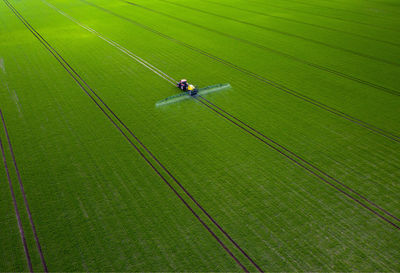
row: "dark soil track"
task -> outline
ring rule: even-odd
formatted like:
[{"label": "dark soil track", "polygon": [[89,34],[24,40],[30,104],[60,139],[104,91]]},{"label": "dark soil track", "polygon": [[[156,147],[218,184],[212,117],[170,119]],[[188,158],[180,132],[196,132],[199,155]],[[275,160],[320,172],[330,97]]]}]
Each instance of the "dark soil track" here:
[{"label": "dark soil track", "polygon": [[25,207],[29,220],[34,237],[41,261],[44,272],[48,272],[47,266],[42,249],[38,236],[35,224],[34,223],[32,215],[27,198],[25,192],[22,180],[15,156],[12,146],[10,138],[8,132],[5,120],[3,114],[0,109],[0,115],[3,126],[3,128],[5,132],[9,148],[13,162],[20,188],[24,202]]},{"label": "dark soil track", "polygon": [[[399,218],[373,202],[366,197],[356,191],[325,172],[310,162],[260,132],[252,127],[203,97],[200,95],[198,101],[225,119],[245,132],[265,144],[308,172],[344,195],[348,198],[354,201],[380,218],[395,227],[395,228],[400,230],[400,226],[387,217],[389,217],[396,221],[400,222],[400,218]],[[344,190],[345,189],[357,196],[379,210],[378,211],[365,204]],[[341,185],[344,189],[340,188]]]},{"label": "dark soil track", "polygon": [[[4,167],[6,172],[8,182],[11,195],[13,202],[14,209],[17,220],[20,235],[24,250],[25,255],[27,262],[28,267],[30,272],[33,272],[33,268],[27,244],[24,230],[22,224],[20,213],[18,208],[14,190],[13,187],[10,175],[10,171],[9,171],[6,158],[5,151],[1,137],[0,138],[0,147],[2,155]],[[0,112],[1,114],[1,109]]]}]

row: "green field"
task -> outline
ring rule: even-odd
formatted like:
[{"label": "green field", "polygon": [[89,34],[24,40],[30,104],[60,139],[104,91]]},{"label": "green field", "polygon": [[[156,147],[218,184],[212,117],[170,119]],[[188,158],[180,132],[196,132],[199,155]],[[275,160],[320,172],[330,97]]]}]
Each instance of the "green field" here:
[{"label": "green field", "polygon": [[[0,272],[29,271],[28,260],[32,263],[32,271],[50,271],[235,272],[239,271],[292,272],[400,272],[400,2],[395,0],[62,0],[0,0],[0,110],[5,118],[0,127],[0,137],[4,154],[0,171]],[[229,82],[231,89],[157,107],[156,102],[180,92],[171,83],[184,77],[199,87]],[[42,251],[42,259],[32,228],[33,221]],[[19,229],[14,203],[22,218]],[[21,227],[26,236],[26,249],[21,238]],[[24,203],[21,184],[26,195]],[[15,191],[15,203],[10,190]],[[32,221],[27,212],[28,203]]]}]

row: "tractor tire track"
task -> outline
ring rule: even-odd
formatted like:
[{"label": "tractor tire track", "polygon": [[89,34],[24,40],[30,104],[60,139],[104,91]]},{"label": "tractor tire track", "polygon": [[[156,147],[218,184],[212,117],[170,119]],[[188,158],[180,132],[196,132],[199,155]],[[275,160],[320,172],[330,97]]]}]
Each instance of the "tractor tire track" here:
[{"label": "tractor tire track", "polygon": [[20,236],[22,242],[25,255],[28,267],[30,272],[33,272],[33,268],[32,263],[27,244],[24,230],[22,224],[21,218],[16,199],[10,175],[10,172],[8,168],[5,152],[1,137],[0,138],[0,147],[2,155],[4,167],[6,172],[8,182],[11,195],[13,202],[14,209],[17,220]]},{"label": "tractor tire track", "polygon": [[334,74],[340,77],[360,83],[396,96],[400,96],[400,91],[395,90],[382,86],[366,81],[344,73],[310,62],[291,55],[275,49],[238,37],[210,28],[194,23],[190,21],[179,18],[147,7],[125,0],[120,0],[126,3],[134,6],[139,7],[144,9],[167,17],[197,27],[235,40],[240,42],[245,43],[263,50],[268,51],[295,61],[329,73]]},{"label": "tractor tire track", "polygon": [[159,1],[182,7],[200,12],[205,14],[232,21],[242,24],[265,30],[268,31],[277,33],[285,36],[292,37],[305,41],[317,44],[337,50],[345,52],[362,57],[372,60],[384,63],[395,66],[400,67],[400,63],[394,62],[363,53],[337,46],[331,45],[331,44],[316,40],[291,33],[264,26],[259,25],[241,20],[226,16],[211,12],[207,11],[197,8],[188,6],[183,4],[179,4],[166,0],[157,0]]},{"label": "tractor tire track", "polygon": [[[221,108],[210,101],[201,96],[193,97],[202,103],[202,104],[226,119],[246,132],[283,155],[304,169],[324,182],[358,203],[372,212],[387,222],[397,227],[399,227],[380,213],[371,208],[366,206],[357,199],[356,199],[328,181],[328,179],[341,186],[373,206],[377,209],[395,220],[400,221],[400,218],[398,218],[373,202],[350,187],[339,181],[311,163],[282,145],[273,140],[252,127]],[[131,52],[117,43],[105,37],[96,31],[82,24],[70,16],[43,0],[42,1],[64,16],[68,18],[80,26],[94,34],[114,47],[121,51],[171,84],[171,81],[176,82],[173,78],[150,63]],[[240,126],[237,121],[246,127]],[[139,57],[141,61],[137,61]]]},{"label": "tractor tire track", "polygon": [[85,3],[88,5],[103,11],[114,16],[131,23],[137,26],[173,42],[205,56],[215,61],[223,64],[264,83],[264,84],[275,87],[275,88],[322,109],[335,115],[367,129],[375,133],[396,142],[400,143],[400,137],[394,134],[363,121],[338,110],[313,99],[283,85],[270,80],[264,77],[246,69],[198,48],[151,28],[150,27],[107,9],[103,8],[85,0],[78,0]]},{"label": "tractor tire track", "polygon": [[341,182],[310,162],[299,155],[291,151],[287,148],[281,144],[271,138],[267,136],[248,124],[238,118],[234,116],[215,104],[200,95],[199,97],[202,101],[207,103],[207,104],[225,115],[225,118],[228,118],[233,123],[237,126],[236,122],[242,125],[247,128],[238,127],[252,135],[257,138],[257,137],[252,134],[249,130],[251,131],[260,137],[276,146],[285,152],[296,158],[313,169],[317,171],[323,175],[327,178],[331,180],[350,191],[352,193],[356,195],[360,198],[367,202],[374,207],[395,220],[400,222],[400,218],[395,216],[386,210],[370,200],[350,187]]},{"label": "tractor tire track", "polygon": [[333,28],[312,23],[310,23],[294,19],[270,14],[258,11],[243,8],[221,3],[208,0],[203,0],[203,2],[207,2],[212,4],[230,8],[246,12],[277,19],[283,20],[296,23],[310,26],[322,29],[350,35],[355,37],[359,37],[365,39],[390,45],[398,47],[400,47],[400,44],[389,41],[377,39],[372,37],[363,35],[361,34],[350,32],[340,29]]},{"label": "tractor tire track", "polygon": [[19,182],[20,190],[22,194],[26,210],[29,220],[34,237],[41,261],[44,272],[48,272],[47,264],[46,263],[40,242],[38,236],[36,227],[34,223],[32,215],[27,198],[25,192],[21,177],[12,146],[10,138],[8,132],[6,124],[2,111],[0,109],[0,115],[3,126],[4,131],[7,139],[8,145],[10,151],[18,181]]},{"label": "tractor tire track", "polygon": [[[354,190],[347,186],[343,183],[332,177],[299,156],[285,148],[281,145],[272,140],[264,135],[261,135],[266,139],[264,139],[256,134],[256,129],[252,132],[244,127],[252,128],[250,126],[240,121],[243,125],[242,127],[239,123],[219,112],[217,107],[214,108],[204,97],[199,96],[197,100],[206,107],[228,121],[236,126],[241,129],[248,134],[251,135],[260,141],[279,153],[283,156],[308,172],[312,175],[316,177],[323,182],[330,186],[372,213],[397,229],[400,230],[400,225],[395,223],[379,212],[365,204],[322,176],[323,175],[326,176],[345,188],[354,193],[386,214],[391,217],[395,220],[400,221],[400,219],[374,203]],[[288,155],[285,151],[294,156],[304,162],[303,163]],[[273,145],[274,144],[284,150],[283,151]],[[321,175],[316,172],[320,172],[323,174]],[[232,115],[228,114],[229,116],[233,117]],[[305,164],[309,165],[308,168]],[[269,143],[272,142],[273,144]]]},{"label": "tractor tire track", "polygon": [[[209,218],[213,223],[217,225],[218,229],[234,243],[233,239],[228,234],[211,216],[197,201],[170,172],[154,155],[120,119],[98,95],[66,61],[26,20],[7,0],[3,0],[11,10],[25,26],[38,40],[53,56],[67,72],[103,113],[113,125],[154,171],[174,193],[185,206],[192,214],[212,236],[219,244],[245,272],[250,272],[239,260],[218,236],[211,229],[185,200],[182,196],[172,185],[156,167],[145,155],[123,130],[124,127],[129,133],[157,163],[179,186]],[[259,266],[246,254],[245,256],[253,263],[260,272],[263,272]],[[241,248],[237,248],[243,253],[246,253]],[[113,120],[112,116],[117,120],[119,124]],[[235,241],[234,245],[238,247],[239,246]],[[95,99],[97,98],[100,102],[100,103]],[[110,111],[108,114],[106,110]]]}]

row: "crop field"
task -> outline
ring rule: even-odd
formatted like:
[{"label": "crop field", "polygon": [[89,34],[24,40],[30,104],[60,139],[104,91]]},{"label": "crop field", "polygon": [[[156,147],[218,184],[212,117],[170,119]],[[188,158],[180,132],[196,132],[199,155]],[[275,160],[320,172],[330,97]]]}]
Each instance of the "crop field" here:
[{"label": "crop field", "polygon": [[[0,137],[1,157],[0,180],[0,272],[44,271],[239,272],[400,272],[400,0],[14,0],[0,0]],[[174,85],[183,77],[198,87],[229,83],[232,88],[156,107],[156,102],[182,92]]]}]

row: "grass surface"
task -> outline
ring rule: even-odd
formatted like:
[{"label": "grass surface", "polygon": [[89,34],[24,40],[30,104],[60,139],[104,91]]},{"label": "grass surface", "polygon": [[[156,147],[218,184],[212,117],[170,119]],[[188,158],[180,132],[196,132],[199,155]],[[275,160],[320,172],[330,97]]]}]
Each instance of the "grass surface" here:
[{"label": "grass surface", "polygon": [[[397,1],[325,0],[297,1],[131,0],[127,1],[83,0],[51,0],[41,1],[11,0],[11,4],[23,17],[69,64],[185,188],[264,271],[399,271],[400,247],[399,222],[353,192],[358,193],[395,216],[400,216],[400,139],[400,7]],[[0,107],[3,112],[45,258],[50,271],[238,271],[243,270],[218,243],[124,137],[54,57],[27,28],[5,2],[0,1]],[[314,175],[277,151],[288,153],[269,141],[273,148],[220,116],[196,99],[156,108],[154,103],[177,92],[172,85],[82,25],[92,28],[98,34],[137,55],[175,79],[186,78],[200,87],[229,81],[233,90],[207,95],[207,99],[313,165]],[[28,271],[5,171],[0,169],[0,271]],[[228,240],[138,142],[123,129],[130,139],[194,210],[249,271],[256,271],[256,267]],[[35,272],[42,269],[13,166],[10,151],[5,150]],[[1,140],[7,145],[5,131],[0,129]],[[369,208],[386,218],[389,222],[374,214]]]}]

